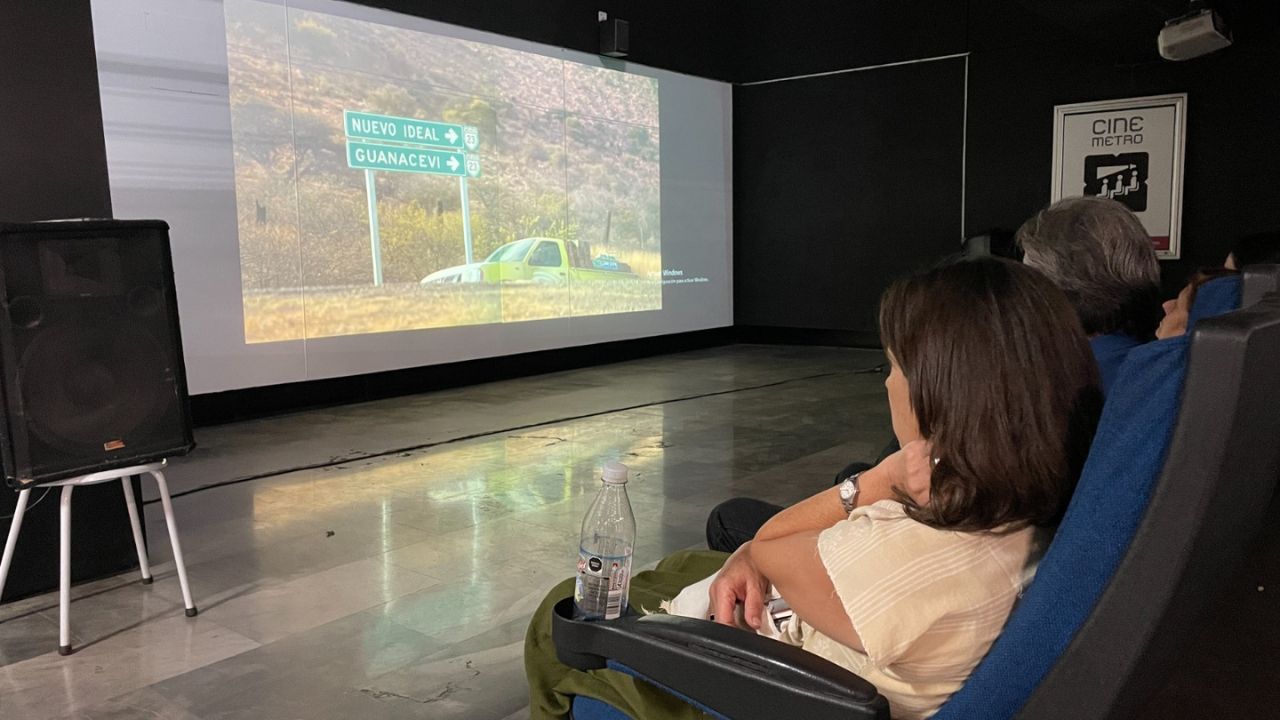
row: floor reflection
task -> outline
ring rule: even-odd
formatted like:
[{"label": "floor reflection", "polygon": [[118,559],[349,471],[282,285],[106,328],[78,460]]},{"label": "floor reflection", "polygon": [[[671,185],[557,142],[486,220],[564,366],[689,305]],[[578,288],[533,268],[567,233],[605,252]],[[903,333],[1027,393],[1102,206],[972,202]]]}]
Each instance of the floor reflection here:
[{"label": "floor reflection", "polygon": [[[519,654],[524,626],[547,587],[573,572],[580,521],[597,490],[602,463],[619,459],[633,470],[628,489],[638,522],[636,564],[644,566],[675,550],[701,544],[706,511],[723,499],[740,494],[787,503],[822,488],[836,469],[853,459],[873,456],[888,434],[881,376],[851,372],[881,362],[879,353],[825,348],[736,346],[200,430],[201,451],[173,465],[175,490],[195,489],[256,473],[270,477],[200,490],[174,500],[192,585],[202,614],[186,619],[165,543],[153,542],[156,583],[144,587],[124,576],[77,588],[71,617],[79,652],[67,659],[50,652],[56,645],[56,595],[0,606],[0,700],[5,718],[245,718],[518,717],[527,703]],[[149,537],[164,538],[158,506],[147,505]],[[288,468],[320,463],[335,458],[327,467],[287,473]]]}]

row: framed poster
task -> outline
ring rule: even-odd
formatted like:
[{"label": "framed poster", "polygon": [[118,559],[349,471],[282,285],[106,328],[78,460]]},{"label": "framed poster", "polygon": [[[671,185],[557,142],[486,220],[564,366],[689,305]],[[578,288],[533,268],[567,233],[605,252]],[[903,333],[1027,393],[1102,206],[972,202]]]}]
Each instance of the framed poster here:
[{"label": "framed poster", "polygon": [[1137,215],[1150,235],[1158,257],[1163,260],[1180,258],[1180,229],[1185,131],[1186,93],[1055,106],[1052,202],[1068,197],[1088,195],[1109,197],[1124,204]]}]

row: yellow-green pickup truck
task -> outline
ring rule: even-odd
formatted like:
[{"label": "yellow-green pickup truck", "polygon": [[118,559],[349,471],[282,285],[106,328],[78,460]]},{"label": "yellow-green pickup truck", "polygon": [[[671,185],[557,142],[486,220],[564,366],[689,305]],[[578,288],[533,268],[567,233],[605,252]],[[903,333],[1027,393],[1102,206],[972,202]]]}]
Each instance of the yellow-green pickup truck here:
[{"label": "yellow-green pickup truck", "polygon": [[502,245],[481,262],[451,267],[432,273],[421,280],[421,284],[454,283],[482,283],[491,284],[514,283],[560,284],[572,281],[605,281],[637,278],[628,265],[608,255],[591,258],[590,244],[585,241],[568,241],[556,238],[532,237],[518,240]]}]

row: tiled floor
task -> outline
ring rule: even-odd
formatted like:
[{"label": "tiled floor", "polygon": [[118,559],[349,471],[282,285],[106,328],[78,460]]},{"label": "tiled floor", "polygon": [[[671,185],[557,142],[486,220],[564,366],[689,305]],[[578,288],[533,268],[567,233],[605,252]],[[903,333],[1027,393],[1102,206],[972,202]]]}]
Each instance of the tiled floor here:
[{"label": "tiled floor", "polygon": [[174,465],[170,479],[174,501],[199,617],[185,618],[158,504],[145,505],[156,582],[144,587],[127,575],[76,587],[72,613],[75,655],[57,656],[57,597],[51,594],[0,607],[0,718],[163,718],[203,720],[241,718],[503,718],[527,716],[520,643],[529,616],[548,586],[571,573],[578,526],[598,483],[595,471],[604,460],[621,459],[635,471],[628,490],[638,519],[637,563],[650,564],[674,549],[702,544],[706,512],[723,498],[744,494],[784,503],[819,490],[845,462],[872,457],[887,439],[888,417],[880,375],[854,372],[883,362],[878,352],[823,348],[735,346],[198,430],[199,450]]}]

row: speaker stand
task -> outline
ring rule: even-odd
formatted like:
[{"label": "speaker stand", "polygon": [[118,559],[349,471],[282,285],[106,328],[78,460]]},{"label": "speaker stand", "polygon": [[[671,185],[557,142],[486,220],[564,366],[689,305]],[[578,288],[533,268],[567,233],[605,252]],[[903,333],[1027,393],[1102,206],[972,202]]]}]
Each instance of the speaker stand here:
[{"label": "speaker stand", "polygon": [[[119,480],[123,487],[143,583],[148,585],[153,581],[143,540],[140,520],[129,479],[133,475],[149,474],[155,479],[161,498],[176,569],[182,591],[187,617],[195,617],[198,612],[191,595],[169,493],[163,471],[168,461],[159,462],[110,470],[42,484],[43,487],[61,487],[60,512],[59,639],[58,654],[66,656],[73,652],[70,639],[69,616],[71,576],[70,561],[71,537],[71,497],[75,487]],[[0,593],[2,595],[31,490],[27,488],[20,491],[0,565]]]}]

